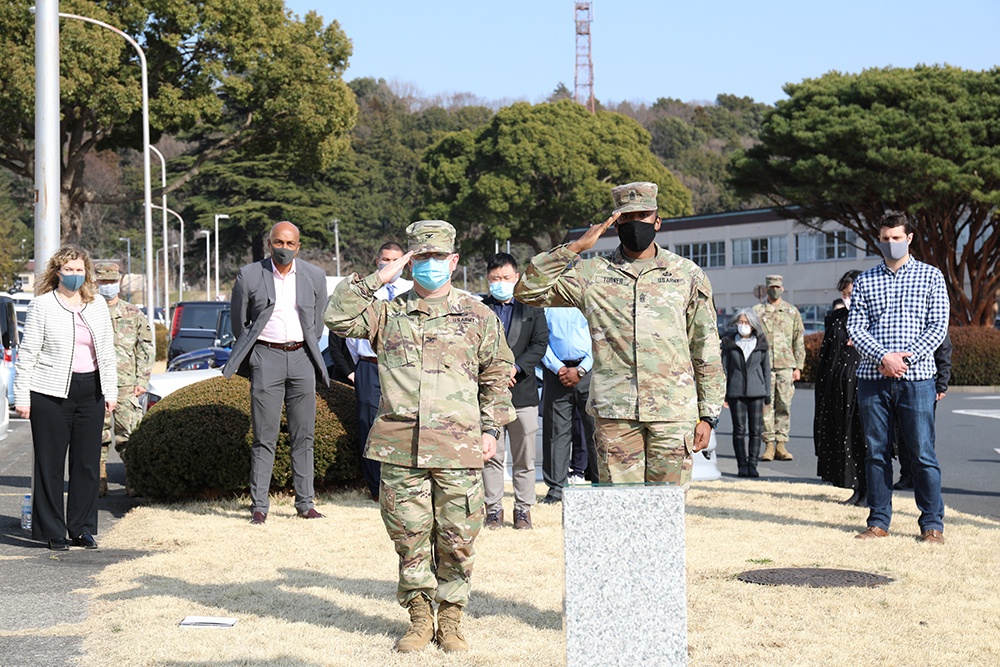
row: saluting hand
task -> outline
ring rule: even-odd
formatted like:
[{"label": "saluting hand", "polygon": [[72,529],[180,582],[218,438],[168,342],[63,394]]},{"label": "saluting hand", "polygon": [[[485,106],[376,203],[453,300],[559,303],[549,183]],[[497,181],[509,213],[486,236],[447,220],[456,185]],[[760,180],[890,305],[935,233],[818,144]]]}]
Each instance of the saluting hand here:
[{"label": "saluting hand", "polygon": [[383,285],[390,283],[393,277],[407,264],[413,253],[408,252],[402,256],[389,262],[379,270],[377,273]]},{"label": "saluting hand", "polygon": [[578,254],[591,249],[610,226],[616,222],[621,213],[615,212],[607,219],[602,223],[593,225],[578,239],[568,244],[569,250]]}]

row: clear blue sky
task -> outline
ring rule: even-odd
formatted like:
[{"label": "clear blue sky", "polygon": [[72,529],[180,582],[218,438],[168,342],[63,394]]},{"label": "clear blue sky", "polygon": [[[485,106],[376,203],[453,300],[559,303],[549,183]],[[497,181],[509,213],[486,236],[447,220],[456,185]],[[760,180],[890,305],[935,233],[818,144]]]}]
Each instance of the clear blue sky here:
[{"label": "clear blue sky", "polygon": [[[819,76],[828,71],[858,72],[865,68],[943,63],[974,70],[990,69],[1000,63],[1000,3],[996,0],[715,0],[594,0],[592,32],[595,94],[601,102],[654,101],[660,97],[710,101],[723,92],[771,103],[783,98],[782,84]],[[573,90],[575,55],[574,0],[505,0],[499,3],[476,0],[286,0],[287,7],[298,15],[314,9],[327,21],[337,20],[353,43],[354,52],[346,79],[369,76],[415,85],[424,96],[465,92],[492,101],[542,101],[561,81]]]}]

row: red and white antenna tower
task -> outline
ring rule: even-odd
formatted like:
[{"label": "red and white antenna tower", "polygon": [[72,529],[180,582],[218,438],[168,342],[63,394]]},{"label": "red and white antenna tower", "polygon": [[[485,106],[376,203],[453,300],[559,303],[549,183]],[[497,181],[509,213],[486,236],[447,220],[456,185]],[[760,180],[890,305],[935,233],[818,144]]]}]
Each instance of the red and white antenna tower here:
[{"label": "red and white antenna tower", "polygon": [[591,113],[595,113],[595,105],[593,87],[593,63],[591,55],[591,39],[592,3],[588,2],[575,2],[576,50],[574,101],[584,105]]}]

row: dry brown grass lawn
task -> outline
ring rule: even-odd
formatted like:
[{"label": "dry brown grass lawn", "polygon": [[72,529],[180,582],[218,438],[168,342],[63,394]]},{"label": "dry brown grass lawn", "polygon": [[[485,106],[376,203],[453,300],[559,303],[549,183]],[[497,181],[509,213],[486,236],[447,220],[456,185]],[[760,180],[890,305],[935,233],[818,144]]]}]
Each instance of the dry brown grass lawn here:
[{"label": "dry brown grass lawn", "polygon": [[[85,636],[85,665],[309,667],[332,665],[561,665],[564,661],[561,507],[535,506],[535,531],[484,531],[478,540],[473,592],[465,626],[473,650],[466,656],[447,656],[433,647],[418,655],[400,656],[391,647],[405,628],[405,611],[395,603],[396,559],[374,504],[355,493],[322,498],[318,506],[328,518],[314,521],[298,520],[287,498],[274,501],[266,526],[249,527],[247,505],[234,501],[145,507],[134,510],[101,538],[102,547],[146,551],[150,554],[107,567],[86,591],[92,600],[88,619],[67,629]],[[898,495],[893,536],[872,543],[851,539],[864,524],[865,510],[837,505],[841,490],[817,485],[746,481],[696,483],[688,495],[687,550],[691,666],[894,665],[1000,665],[1000,581],[997,575],[1000,523],[951,511],[946,518],[947,545],[940,547],[916,543],[916,515],[911,497]],[[873,589],[816,589],[755,586],[734,579],[741,571],[764,567],[826,567],[864,570],[889,576],[894,583]],[[240,622],[231,629],[180,628],[177,623],[187,615],[235,616]]]}]

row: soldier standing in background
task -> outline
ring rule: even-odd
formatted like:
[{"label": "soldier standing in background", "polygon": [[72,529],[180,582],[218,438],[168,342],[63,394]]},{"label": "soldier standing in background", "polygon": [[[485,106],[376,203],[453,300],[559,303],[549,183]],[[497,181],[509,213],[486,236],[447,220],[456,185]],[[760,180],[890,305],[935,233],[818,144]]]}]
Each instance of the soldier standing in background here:
[{"label": "soldier standing in background", "polygon": [[790,409],[794,392],[794,382],[799,380],[805,362],[804,329],[800,313],[795,306],[782,300],[783,288],[783,278],[779,275],[766,275],[767,302],[755,305],[754,310],[760,318],[770,346],[771,362],[771,392],[770,403],[765,405],[763,414],[765,450],[761,457],[761,461],[792,461],[793,457],[786,447],[789,439],[790,425]]},{"label": "soldier standing in background", "polygon": [[[724,399],[725,385],[714,304],[709,279],[696,264],[656,245],[655,235],[661,224],[656,200],[658,185],[640,181],[612,189],[615,210],[605,222],[592,226],[581,238],[534,257],[515,289],[515,298],[534,306],[575,306],[586,316],[592,337],[594,358],[588,410],[596,418],[596,445],[600,481],[616,483],[656,482],[688,487],[693,467],[692,453],[707,447]],[[621,245],[610,256],[580,259],[612,224],[616,224]]]},{"label": "soldier standing in background", "polygon": [[[451,277],[460,257],[454,252],[455,228],[445,221],[418,221],[407,227],[408,252],[364,278],[355,274],[339,283],[331,296],[323,321],[338,336],[368,339],[376,356],[382,393],[381,404],[366,445],[365,456],[381,463],[379,500],[383,522],[399,556],[398,602],[409,610],[410,628],[397,644],[398,652],[421,651],[435,636],[432,600],[438,603],[436,640],[446,653],[469,650],[460,626],[463,608],[468,604],[474,555],[473,544],[484,523],[483,462],[494,455],[501,429],[515,418],[509,386],[514,361],[500,321],[491,309],[471,296],[452,288]],[[415,284],[408,294],[390,301],[379,300],[375,294],[412,259],[411,268]]]},{"label": "soldier standing in background", "polygon": [[117,451],[122,449],[142,418],[143,413],[140,398],[146,391],[153,364],[153,341],[147,318],[136,306],[120,298],[121,275],[119,265],[112,261],[95,262],[96,278],[99,292],[107,302],[114,333],[114,342],[117,361],[118,387],[117,405],[114,411],[105,415],[100,464],[100,496],[106,496],[108,488],[107,483],[106,461],[109,448],[114,441]]}]

